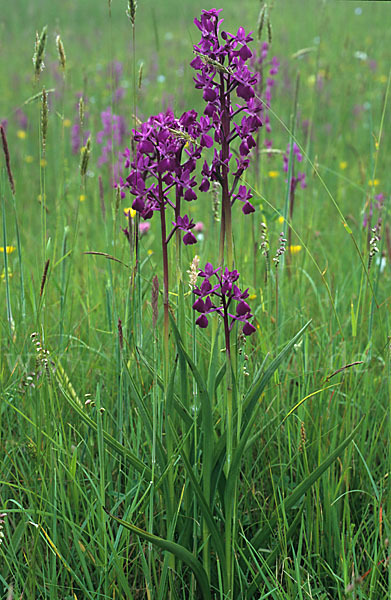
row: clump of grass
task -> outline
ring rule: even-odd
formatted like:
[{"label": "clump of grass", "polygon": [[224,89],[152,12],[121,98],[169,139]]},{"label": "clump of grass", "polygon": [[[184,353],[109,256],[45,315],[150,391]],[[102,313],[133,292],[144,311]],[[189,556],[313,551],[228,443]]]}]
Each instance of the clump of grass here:
[{"label": "clump of grass", "polygon": [[[4,8],[7,44],[18,38],[18,49],[2,67],[0,77],[16,86],[4,85],[5,124],[13,187],[4,151],[1,182],[4,268],[0,282],[2,305],[0,435],[3,459],[0,468],[1,598],[114,597],[137,598],[304,598],[389,597],[389,436],[388,402],[391,391],[389,339],[389,219],[387,169],[382,118],[387,105],[387,32],[382,7],[365,8],[365,21],[348,2],[312,13],[287,3],[273,15],[273,46],[282,63],[269,114],[273,132],[273,148],[260,148],[259,161],[236,183],[252,191],[253,223],[232,218],[233,269],[247,282],[255,332],[248,337],[229,332],[231,363],[227,360],[224,312],[217,295],[209,295],[217,310],[201,313],[210,321],[207,329],[198,327],[192,305],[204,278],[198,276],[199,266],[216,259],[222,207],[222,186],[217,177],[204,192],[195,187],[198,197],[191,216],[204,222],[202,236],[192,227],[198,247],[170,245],[166,256],[170,270],[168,354],[164,354],[163,333],[161,245],[155,218],[148,230],[142,218],[121,209],[130,204],[91,151],[100,114],[113,90],[113,58],[123,55],[130,24],[117,4],[109,2],[113,35],[109,55],[111,86],[106,87],[104,45],[84,49],[93,9],[97,24],[107,17],[107,4],[95,5],[86,0],[78,7],[77,36],[67,44],[67,52],[79,61],[67,63],[66,92],[61,62],[49,67],[42,75],[50,102],[50,130],[45,149],[47,165],[40,168],[37,155],[42,147],[42,115],[32,109],[43,97],[25,89],[30,51],[12,28],[11,5]],[[163,12],[156,11],[154,32],[146,6],[140,3],[130,22],[138,37],[129,72],[121,75],[113,114],[126,117],[156,114],[172,89],[178,90],[171,102],[175,111],[190,104],[202,113],[205,108],[179,64],[184,56],[192,57],[188,39],[178,33],[191,23],[195,6],[183,3],[184,22],[179,21],[178,5],[168,1]],[[299,146],[307,173],[307,191],[294,201],[294,215],[289,216],[290,184],[280,163],[288,142]],[[72,153],[69,124],[80,123],[79,95],[86,99],[81,146],[90,134],[90,156],[81,176],[82,155]],[[250,1],[224,6],[229,32],[257,19]],[[363,216],[379,191],[385,194],[381,231],[371,245],[373,223],[363,226]],[[348,19],[368,58],[355,58],[340,25]],[[293,240],[284,244],[291,257],[272,270],[268,262],[291,227]],[[301,92],[294,100],[295,69],[285,51],[290,46],[300,60]],[[20,138],[14,106],[23,100],[28,122]],[[40,233],[35,200],[40,191],[46,219]],[[70,17],[61,5],[57,15],[65,32]],[[295,130],[282,124],[295,105]],[[137,85],[138,60],[142,53],[144,65],[142,86]],[[299,15],[303,27],[290,37],[290,25]],[[206,149],[196,175],[214,155]],[[254,262],[254,241],[266,260]],[[209,61],[220,77],[233,75]],[[189,145],[177,125],[171,134]],[[370,29],[383,32],[366,44]],[[129,227],[132,247],[119,229]],[[267,39],[268,5],[261,38]],[[326,28],[329,39],[311,40]],[[158,39],[160,56],[148,52]],[[190,263],[191,287],[183,284]],[[354,238],[360,255],[346,243]],[[234,139],[232,165],[234,171],[237,147]],[[130,144],[130,161],[136,156],[135,145]],[[42,256],[35,251],[41,241]]]}]

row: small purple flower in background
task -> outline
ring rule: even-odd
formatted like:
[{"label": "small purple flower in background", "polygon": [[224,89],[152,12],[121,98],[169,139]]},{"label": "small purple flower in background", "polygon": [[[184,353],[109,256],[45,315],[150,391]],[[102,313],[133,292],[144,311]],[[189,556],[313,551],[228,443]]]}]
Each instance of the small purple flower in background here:
[{"label": "small purple flower in background", "polygon": [[[306,176],[304,172],[298,172],[296,176],[294,173],[293,162],[292,166],[291,191],[294,191],[299,182],[302,189],[305,189],[307,186],[306,180]],[[286,153],[283,156],[283,168],[284,172],[288,173],[289,167],[289,163],[290,145],[288,144]],[[293,155],[297,162],[302,162],[303,158],[299,148],[296,143],[293,143]]]},{"label": "small purple flower in background", "polygon": [[201,221],[197,221],[194,226],[193,233],[197,235],[196,236],[197,241],[202,242],[204,239],[205,224]]},{"label": "small purple flower in background", "polygon": [[123,66],[121,62],[116,60],[115,60],[110,63],[109,68],[110,73],[112,76],[114,81],[117,86],[119,85],[119,82],[123,74]]},{"label": "small purple flower in background", "polygon": [[71,143],[72,153],[77,155],[80,151],[81,145],[80,135],[81,131],[80,124],[77,122],[72,125],[71,130]]},{"label": "small purple flower in background", "polygon": [[[291,167],[290,178],[289,209],[289,219],[291,223],[293,218],[296,188],[300,182],[300,188],[305,189],[307,186],[305,173],[300,171],[295,174],[295,162],[303,162],[303,157],[299,148],[295,142],[292,144],[292,156],[290,156],[291,146],[289,143],[286,152],[283,157],[283,168],[284,172],[289,173],[289,166]],[[288,228],[288,245],[289,253],[292,254],[292,230],[290,226]]]},{"label": "small purple flower in background", "polygon": [[[211,263],[207,263],[204,270],[201,270],[198,274],[203,280],[200,286],[193,289],[193,292],[197,298],[193,304],[193,309],[200,314],[195,323],[202,328],[208,327],[208,315],[216,312],[223,318],[224,322],[226,338],[226,347],[229,352],[229,335],[236,321],[243,322],[243,332],[246,336],[252,334],[256,329],[250,320],[253,316],[250,307],[246,301],[249,295],[247,288],[243,293],[236,283],[239,278],[239,274],[237,270],[230,271],[226,268],[221,274],[222,268],[215,269]],[[214,278],[214,286],[211,282],[211,278]]]},{"label": "small purple flower in background", "polygon": [[113,89],[112,99],[112,103],[116,104],[124,97],[125,93],[125,88],[120,85],[120,81],[122,77],[123,73],[123,66],[120,61],[114,60],[108,66],[107,73],[110,78],[111,76],[111,82],[107,86],[108,89]]},{"label": "small purple flower in background", "polygon": [[[112,183],[114,187],[120,183],[120,178],[123,169],[124,155],[119,149],[122,145],[126,134],[126,126],[124,118],[121,116],[113,114],[109,106],[105,111],[101,112],[101,118],[103,129],[98,132],[96,136],[96,140],[97,144],[101,145],[101,153],[98,159],[98,167],[109,162],[112,174]],[[115,160],[114,164],[111,164],[113,156]]]},{"label": "small purple flower in background", "polygon": [[[84,126],[88,123],[89,113],[85,111],[85,106],[87,102],[87,98],[83,96],[80,92],[76,94],[77,101],[75,104],[75,115],[74,122],[70,130],[71,144],[71,149],[73,154],[79,154],[82,146],[85,146],[90,134],[90,130],[84,130]],[[83,109],[82,120],[80,114],[80,104],[82,102]]]},{"label": "small purple flower in background", "polygon": [[[270,121],[269,110],[271,106],[272,92],[275,85],[275,76],[279,73],[280,62],[274,55],[271,60],[267,61],[269,53],[269,46],[268,42],[263,42],[260,47],[258,53],[254,53],[251,63],[258,76],[256,87],[256,95],[263,100],[262,104],[262,108],[260,113],[260,117],[265,127],[266,132],[270,134],[272,130]],[[264,144],[266,148],[271,149],[272,145],[271,139],[265,139]]]},{"label": "small purple flower in background", "polygon": [[147,221],[139,223],[139,231],[141,236],[146,235],[150,229],[151,225],[151,223]]},{"label": "small purple flower in background", "polygon": [[23,110],[19,108],[15,111],[15,115],[18,125],[21,130],[26,131],[28,127],[28,119],[27,115],[23,112]]},{"label": "small purple flower in background", "polygon": [[205,226],[203,222],[200,221],[195,223],[194,230],[195,232],[200,233],[204,232]]}]

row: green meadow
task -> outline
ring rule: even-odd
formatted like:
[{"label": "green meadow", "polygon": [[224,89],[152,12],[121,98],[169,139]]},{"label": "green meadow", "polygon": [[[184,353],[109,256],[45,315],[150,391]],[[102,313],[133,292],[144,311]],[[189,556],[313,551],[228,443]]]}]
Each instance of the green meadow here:
[{"label": "green meadow", "polygon": [[[389,2],[319,0],[223,1],[220,29],[237,36],[241,56],[195,50],[201,35],[193,20],[214,7],[195,1],[22,0],[4,3],[0,15],[0,333],[0,600],[136,600],[385,599],[391,597],[391,496],[389,491],[391,420],[391,351],[390,106],[391,80]],[[204,141],[179,118],[187,111],[217,115],[225,102],[231,103],[229,142],[223,118],[211,116]],[[243,148],[239,140],[250,140],[240,115],[259,114],[262,126],[252,132],[255,147]],[[195,151],[188,190],[197,198],[180,198],[180,184],[190,174],[177,161]],[[168,138],[176,153],[169,166],[157,163]],[[147,120],[171,110],[174,115],[167,128]],[[245,60],[259,81],[243,85],[243,66]],[[148,215],[137,204],[140,196],[154,205]],[[236,177],[234,170],[242,159],[249,161]],[[145,196],[143,185],[158,182]],[[254,39],[245,41],[239,27]],[[169,191],[163,203],[163,182]]]}]

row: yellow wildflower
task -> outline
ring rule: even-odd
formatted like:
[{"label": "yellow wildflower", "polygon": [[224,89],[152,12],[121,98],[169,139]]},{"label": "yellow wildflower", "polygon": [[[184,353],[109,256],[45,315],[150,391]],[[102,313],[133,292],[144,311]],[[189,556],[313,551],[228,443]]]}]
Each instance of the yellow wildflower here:
[{"label": "yellow wildflower", "polygon": [[379,179],[371,179],[368,181],[368,185],[371,187],[378,186],[380,182]]},{"label": "yellow wildflower", "polygon": [[153,250],[152,249],[148,249],[147,253],[150,257],[153,253]]},{"label": "yellow wildflower", "polygon": [[40,166],[44,168],[45,167],[47,166],[47,162],[46,159],[42,158],[40,161]]},{"label": "yellow wildflower", "polygon": [[[4,269],[0,276],[1,280],[1,281],[5,282],[6,276],[5,277],[5,272]],[[13,274],[9,267],[8,269],[8,277],[9,279],[12,278]]]},{"label": "yellow wildflower", "polygon": [[295,254],[299,253],[302,249],[302,246],[300,245],[291,245],[290,248],[290,252],[291,254]]},{"label": "yellow wildflower", "polygon": [[135,210],[131,207],[129,207],[124,209],[124,215],[126,216],[130,215],[131,218],[134,218],[136,215],[136,210]]},{"label": "yellow wildflower", "polygon": [[28,154],[25,158],[26,163],[27,163],[31,164],[32,163],[34,159],[33,160],[33,156],[29,155]]},{"label": "yellow wildflower", "polygon": [[[6,254],[10,254],[16,250],[16,247],[12,246],[6,246]],[[0,247],[0,252],[4,253],[4,247]]]},{"label": "yellow wildflower", "polygon": [[274,170],[272,170],[268,172],[268,176],[271,178],[277,178],[279,176],[279,172]]},{"label": "yellow wildflower", "polygon": [[348,165],[347,161],[341,161],[339,164],[339,166],[341,170],[345,170],[346,169]]},{"label": "yellow wildflower", "polygon": [[380,75],[379,80],[379,82],[383,83],[387,83],[388,79],[388,77],[387,76],[383,74],[384,75]]},{"label": "yellow wildflower", "polygon": [[284,218],[283,216],[279,216],[278,219],[278,223],[282,224],[283,222],[284,224]]},{"label": "yellow wildflower", "polygon": [[67,118],[63,120],[63,123],[64,127],[69,128],[71,125],[71,120]]},{"label": "yellow wildflower", "polygon": [[81,194],[79,197],[80,202],[84,202],[86,200],[86,196],[85,194]]},{"label": "yellow wildflower", "polygon": [[255,295],[257,294],[252,294],[250,295],[249,296],[249,300],[255,300],[257,296]]},{"label": "yellow wildflower", "polygon": [[18,130],[17,132],[17,136],[18,138],[23,140],[24,139],[27,137],[27,134],[25,130]]}]

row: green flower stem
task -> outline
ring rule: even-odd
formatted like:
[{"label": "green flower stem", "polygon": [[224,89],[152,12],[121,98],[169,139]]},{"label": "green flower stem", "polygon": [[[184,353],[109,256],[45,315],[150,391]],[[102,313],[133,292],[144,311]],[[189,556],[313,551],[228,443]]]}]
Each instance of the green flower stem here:
[{"label": "green flower stem", "polygon": [[2,204],[2,209],[3,231],[3,245],[4,267],[6,290],[7,319],[10,330],[10,334],[12,335],[14,326],[14,323],[12,314],[10,294],[9,279],[8,267],[7,244],[6,214],[5,213],[5,198],[3,193]]},{"label": "green flower stem", "polygon": [[163,304],[164,310],[163,333],[164,361],[164,382],[167,383],[168,373],[168,349],[169,327],[169,302],[168,298],[169,282],[169,272],[167,246],[166,219],[163,195],[162,179],[159,174],[159,192],[160,208],[161,230],[162,251],[163,271]]}]

